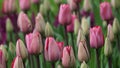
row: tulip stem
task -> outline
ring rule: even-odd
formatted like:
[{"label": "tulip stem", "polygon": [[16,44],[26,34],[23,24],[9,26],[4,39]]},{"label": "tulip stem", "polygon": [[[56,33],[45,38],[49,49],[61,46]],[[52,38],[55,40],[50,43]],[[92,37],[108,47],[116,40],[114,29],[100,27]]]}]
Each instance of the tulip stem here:
[{"label": "tulip stem", "polygon": [[75,56],[76,56],[76,53],[74,43],[74,37],[73,33],[71,33],[72,43],[73,48]]},{"label": "tulip stem", "polygon": [[26,68],[25,64],[25,60],[23,60],[23,64],[24,68]]},{"label": "tulip stem", "polygon": [[64,28],[65,30],[65,37],[66,43],[68,46],[68,40],[67,31],[67,27],[66,24]]},{"label": "tulip stem", "polygon": [[39,55],[34,56],[36,57],[37,65],[38,68],[40,68],[40,62]]},{"label": "tulip stem", "polygon": [[55,62],[52,63],[52,68],[55,68]]},{"label": "tulip stem", "polygon": [[100,65],[99,53],[99,49],[96,49],[96,56],[97,68],[101,68]]},{"label": "tulip stem", "polygon": [[112,58],[110,57],[108,57],[108,60],[109,68],[112,68]]},{"label": "tulip stem", "polygon": [[117,33],[117,38],[116,42],[118,47],[119,52],[120,50],[120,46],[119,39],[119,35]]}]

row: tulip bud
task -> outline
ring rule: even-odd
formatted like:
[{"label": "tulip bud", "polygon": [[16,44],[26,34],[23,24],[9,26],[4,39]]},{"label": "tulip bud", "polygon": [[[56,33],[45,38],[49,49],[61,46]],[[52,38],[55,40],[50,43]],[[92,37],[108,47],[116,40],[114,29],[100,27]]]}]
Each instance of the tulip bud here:
[{"label": "tulip bud", "polygon": [[104,52],[105,56],[110,56],[112,53],[112,46],[110,41],[109,38],[106,37],[105,41]]},{"label": "tulip bud", "polygon": [[5,61],[9,60],[8,59],[8,54],[6,49],[4,45],[0,45],[0,50],[2,50],[3,54],[4,58],[5,56]]},{"label": "tulip bud", "polygon": [[62,65],[58,64],[57,67],[58,68],[63,68]]},{"label": "tulip bud", "polygon": [[88,61],[88,60],[90,56],[89,55],[89,50],[88,52],[86,41],[82,41],[79,43],[78,50],[78,60],[82,62],[84,61]]},{"label": "tulip bud", "polygon": [[6,63],[4,55],[2,50],[0,50],[0,68],[6,68]]},{"label": "tulip bud", "polygon": [[111,4],[113,8],[119,8],[120,6],[120,1],[118,0],[111,0]]},{"label": "tulip bud", "polygon": [[85,61],[83,61],[80,68],[89,68],[87,64],[86,65]]},{"label": "tulip bud", "polygon": [[45,43],[45,47],[44,51],[45,53],[45,57],[46,61],[56,61],[60,59],[62,54],[61,53],[63,47],[59,44],[57,44],[55,40],[53,39],[55,38],[49,37],[47,39],[46,37]]},{"label": "tulip bud", "polygon": [[84,16],[82,19],[81,27],[83,31],[84,35],[88,35],[90,26],[86,18]]},{"label": "tulip bud", "polygon": [[11,67],[12,68],[24,68],[23,62],[21,57],[17,56],[13,61]]},{"label": "tulip bud", "polygon": [[32,30],[32,25],[28,17],[25,13],[21,11],[19,14],[17,23],[18,25],[18,26],[22,32],[26,32]]},{"label": "tulip bud", "polygon": [[104,2],[100,4],[100,15],[103,21],[104,20],[108,20],[112,18],[113,18],[112,11],[111,7],[109,2]]},{"label": "tulip bud", "polygon": [[90,29],[90,46],[93,48],[99,48],[103,46],[104,44],[104,36],[102,32],[102,28],[99,26],[94,26],[94,27]]},{"label": "tulip bud", "polygon": [[45,12],[46,11],[47,12],[50,8],[51,5],[50,4],[49,0],[44,0],[43,4]]},{"label": "tulip bud", "polygon": [[45,12],[44,5],[42,4],[40,4],[40,6],[39,10],[42,15],[44,15],[48,12],[46,10]]},{"label": "tulip bud", "polygon": [[74,31],[75,35],[77,35],[80,27],[80,23],[78,19],[75,19],[74,24]]},{"label": "tulip bud", "polygon": [[44,33],[45,29],[45,22],[43,17],[41,13],[38,13],[38,14],[35,21],[36,22],[35,25],[35,29],[33,29],[37,32]]},{"label": "tulip bud", "polygon": [[92,6],[90,0],[84,0],[83,8],[86,12],[92,10]]},{"label": "tulip bud", "polygon": [[115,18],[113,22],[113,30],[114,34],[118,34],[120,30],[120,26],[119,22],[117,18]]},{"label": "tulip bud", "polygon": [[67,32],[74,32],[74,22],[76,18],[76,15],[73,14],[72,17],[71,24],[67,25]]},{"label": "tulip bud", "polygon": [[43,46],[41,36],[39,33],[40,32],[34,32],[36,33],[31,33],[27,34],[25,38],[27,46],[27,49],[30,54],[38,54],[42,52],[43,50]]},{"label": "tulip bud", "polygon": [[67,25],[71,23],[70,20],[71,22],[71,12],[70,8],[68,4],[62,4],[60,7],[59,14],[59,18],[58,16],[59,20],[59,23],[63,25]]},{"label": "tulip bud", "polygon": [[113,30],[111,24],[108,24],[107,33],[107,35],[112,43],[113,39],[114,41],[114,35]]},{"label": "tulip bud", "polygon": [[68,67],[73,67],[75,63],[75,58],[73,50],[74,49],[70,46],[66,46],[65,48],[64,46],[62,58],[62,63],[63,67],[70,68]]},{"label": "tulip bud", "polygon": [[23,59],[27,58],[28,54],[27,50],[25,46],[25,45],[22,40],[18,39],[16,45],[16,55],[21,57]]},{"label": "tulip bud", "polygon": [[108,27],[107,26],[107,22],[106,21],[102,21],[104,22],[102,23],[104,28]]},{"label": "tulip bud", "polygon": [[85,40],[85,34],[84,36],[83,31],[80,27],[77,38],[77,47],[79,44],[79,42]]},{"label": "tulip bud", "polygon": [[20,9],[23,10],[28,10],[30,7],[30,0],[19,0]]},{"label": "tulip bud", "polygon": [[6,20],[6,31],[8,32],[12,32],[13,30],[13,26],[9,18]]},{"label": "tulip bud", "polygon": [[45,27],[45,36],[47,37],[55,35],[54,34],[53,30],[50,24],[49,25],[48,21]]},{"label": "tulip bud", "polygon": [[15,52],[15,46],[11,41],[9,44],[9,50],[13,55]]},{"label": "tulip bud", "polygon": [[71,10],[76,10],[77,9],[77,5],[75,1],[74,3],[74,0],[67,0],[67,1],[69,5]]}]

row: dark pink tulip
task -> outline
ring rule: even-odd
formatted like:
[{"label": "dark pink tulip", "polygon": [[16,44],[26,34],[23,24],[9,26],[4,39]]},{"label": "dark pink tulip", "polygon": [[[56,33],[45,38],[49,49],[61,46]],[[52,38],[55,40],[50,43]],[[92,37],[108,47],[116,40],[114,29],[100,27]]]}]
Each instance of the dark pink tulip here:
[{"label": "dark pink tulip", "polygon": [[74,32],[74,22],[76,18],[76,16],[74,15],[72,15],[72,19],[71,24],[67,25],[67,32]]},{"label": "dark pink tulip", "polygon": [[90,29],[90,46],[93,48],[98,48],[103,46],[104,44],[104,36],[102,32],[102,28],[100,26],[96,26]]},{"label": "dark pink tulip", "polygon": [[11,67],[12,68],[24,68],[22,58],[18,56],[16,56],[12,62]]},{"label": "dark pink tulip", "polygon": [[19,28],[20,28],[20,31],[25,32],[30,32],[28,31],[32,30],[32,26],[31,22],[28,17],[25,13],[21,11],[19,14],[17,23]]},{"label": "dark pink tulip", "polygon": [[60,50],[60,54],[61,56],[60,56],[62,59],[62,54],[64,45],[64,42],[57,42],[58,46]]},{"label": "dark pink tulip", "polygon": [[23,10],[28,10],[30,7],[30,0],[19,0],[20,9]]},{"label": "dark pink tulip", "polygon": [[58,16],[59,20],[59,23],[63,25],[67,25],[71,23],[70,20],[71,22],[71,12],[70,8],[68,4],[62,4],[60,7],[59,14],[59,18]]},{"label": "dark pink tulip", "polygon": [[[57,43],[54,39],[53,37],[48,37],[47,39],[46,37],[45,43],[45,47],[44,51],[45,53],[45,57],[46,61],[56,61],[60,59],[61,57],[61,49],[63,48],[61,44],[62,43],[58,43],[57,45]],[[58,46],[58,44],[59,44],[59,45]]]},{"label": "dark pink tulip", "polygon": [[43,48],[41,36],[39,33],[40,32],[34,32],[36,33],[31,33],[27,34],[25,38],[27,46],[28,52],[31,54],[38,54],[42,52]]},{"label": "dark pink tulip", "polygon": [[103,20],[108,20],[112,18],[113,18],[111,6],[109,2],[104,2],[100,4],[100,15]]},{"label": "dark pink tulip", "polygon": [[0,50],[0,68],[6,68],[6,64],[4,55],[3,54],[2,50]]},{"label": "dark pink tulip", "polygon": [[75,62],[75,58],[73,50],[71,46],[66,46],[65,48],[64,46],[62,57],[62,64],[65,68],[69,68],[73,66],[74,66]]}]

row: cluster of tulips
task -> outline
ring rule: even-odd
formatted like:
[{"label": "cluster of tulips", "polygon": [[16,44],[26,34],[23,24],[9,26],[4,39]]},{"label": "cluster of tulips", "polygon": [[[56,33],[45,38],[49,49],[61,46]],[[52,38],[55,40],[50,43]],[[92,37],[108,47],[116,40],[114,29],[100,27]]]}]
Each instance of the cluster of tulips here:
[{"label": "cluster of tulips", "polygon": [[[68,0],[63,2],[62,0],[17,0],[2,0],[0,12],[0,68],[52,68],[90,68],[88,62],[93,58],[92,56],[95,55],[96,68],[101,68],[101,62],[100,58],[101,54],[101,50],[103,49],[104,57],[106,57],[108,62],[108,67],[110,68],[114,68],[113,64],[112,63],[113,46],[116,42],[118,50],[120,50],[119,35],[120,31],[120,19],[113,12],[112,8],[115,9],[116,13],[119,14],[120,2],[119,0],[111,0],[111,4],[108,0],[104,1],[99,0],[100,6],[98,3],[99,7],[99,12],[101,13],[96,13],[101,16],[100,20],[101,18],[103,22],[99,22],[103,24],[104,25],[98,25],[96,21],[99,18],[95,18],[96,15],[94,9],[95,9],[92,0]],[[58,7],[58,12],[57,10],[55,14],[50,14],[50,11],[55,9],[56,8],[51,8],[51,4],[55,4],[56,7]],[[54,15],[58,16],[52,20],[56,21],[54,23],[50,23]],[[31,5],[35,6],[32,8],[36,10],[31,10]],[[93,54],[91,55],[91,53],[95,53]]]}]

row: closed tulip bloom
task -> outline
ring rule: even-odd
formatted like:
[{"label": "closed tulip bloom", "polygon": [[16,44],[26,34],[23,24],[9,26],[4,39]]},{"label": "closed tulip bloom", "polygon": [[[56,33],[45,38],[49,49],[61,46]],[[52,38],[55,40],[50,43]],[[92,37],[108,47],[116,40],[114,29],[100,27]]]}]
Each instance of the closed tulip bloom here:
[{"label": "closed tulip bloom", "polygon": [[75,1],[74,3],[74,0],[67,0],[67,1],[69,5],[71,10],[76,10],[77,9],[77,5]]},{"label": "closed tulip bloom", "polygon": [[45,49],[44,50],[45,54],[44,52],[46,61],[56,61],[60,59],[61,57],[61,50],[63,47],[59,45],[61,44],[58,45],[56,41],[55,41],[53,37],[47,37],[45,41]]},{"label": "closed tulip bloom", "polygon": [[21,11],[19,14],[17,23],[19,28],[21,29],[19,30],[23,32],[27,32],[31,30],[32,30],[32,26],[31,22],[28,17],[25,13]]},{"label": "closed tulip bloom", "polygon": [[21,57],[23,59],[27,58],[28,54],[27,50],[25,46],[25,45],[22,40],[18,39],[16,45],[16,55]]},{"label": "closed tulip bloom", "polygon": [[16,56],[14,60],[12,62],[11,68],[24,68],[23,62],[21,57],[17,56]]},{"label": "closed tulip bloom", "polygon": [[119,8],[120,6],[120,1],[118,0],[111,0],[111,3],[112,7],[117,8]]},{"label": "closed tulip bloom", "polygon": [[0,68],[6,68],[6,63],[4,55],[2,50],[0,50]]},{"label": "closed tulip bloom", "polygon": [[45,27],[45,36],[47,37],[54,36],[54,32],[50,24],[49,25],[48,21]]},{"label": "closed tulip bloom", "polygon": [[19,0],[19,5],[21,10],[28,10],[30,7],[30,0]]},{"label": "closed tulip bloom", "polygon": [[99,48],[103,46],[104,44],[104,36],[102,32],[102,28],[99,26],[94,26],[94,27],[90,29],[90,46],[93,48]]},{"label": "closed tulip bloom", "polygon": [[109,57],[109,55],[110,57],[112,53],[112,49],[111,40],[110,42],[109,37],[106,37],[105,41],[104,52],[105,56]]},{"label": "closed tulip bloom", "polygon": [[9,51],[13,54],[15,54],[16,51],[15,46],[11,41],[9,44]]},{"label": "closed tulip bloom", "polygon": [[77,35],[80,27],[80,23],[78,19],[75,19],[74,24],[74,31],[75,35]]},{"label": "closed tulip bloom", "polygon": [[90,0],[84,0],[83,8],[85,12],[86,10],[86,12],[92,10],[92,6]]},{"label": "closed tulip bloom", "polygon": [[63,46],[64,48],[64,42],[57,42],[58,46],[60,50],[60,56],[61,54],[60,58],[62,58]]},{"label": "closed tulip bloom", "polygon": [[108,20],[112,18],[113,18],[113,16],[111,6],[109,2],[104,2],[100,4],[100,15],[103,21],[104,20]]},{"label": "closed tulip bloom", "polygon": [[62,4],[60,7],[59,14],[59,18],[58,16],[59,20],[59,23],[63,25],[67,25],[71,23],[71,12],[70,8],[68,4]]},{"label": "closed tulip bloom", "polygon": [[13,31],[13,27],[12,23],[9,18],[6,20],[6,31],[8,32],[12,32]]},{"label": "closed tulip bloom", "polygon": [[70,24],[68,25],[67,26],[67,32],[74,32],[74,22],[76,18],[76,15],[72,15],[72,20]]},{"label": "closed tulip bloom", "polygon": [[82,41],[86,40],[85,36],[82,29],[80,28],[78,32],[77,39],[77,46],[78,46],[80,41]]},{"label": "closed tulip bloom", "polygon": [[34,32],[36,33],[31,33],[27,34],[25,38],[27,46],[27,49],[30,54],[38,54],[42,52],[43,50],[43,46],[41,36],[38,32]]},{"label": "closed tulip bloom", "polygon": [[73,50],[74,49],[70,46],[66,46],[65,48],[64,46],[62,58],[62,63],[63,67],[67,68],[72,67],[74,66],[75,62],[75,58]]},{"label": "closed tulip bloom", "polygon": [[4,58],[5,58],[5,61],[9,60],[8,59],[8,53],[5,47],[5,45],[0,45],[0,50],[2,50]]},{"label": "closed tulip bloom", "polygon": [[85,61],[83,61],[80,68],[89,68],[87,64],[86,65]]},{"label": "closed tulip bloom", "polygon": [[41,13],[38,13],[35,19],[35,29],[34,30],[41,33],[44,33],[45,29],[45,22],[43,17]]},{"label": "closed tulip bloom", "polygon": [[86,41],[82,41],[79,43],[78,50],[78,60],[82,62],[84,61],[88,61],[89,57],[90,57],[89,52],[87,46]]},{"label": "closed tulip bloom", "polygon": [[107,35],[112,43],[113,39],[114,41],[114,35],[113,30],[111,24],[108,24],[107,31]]}]

